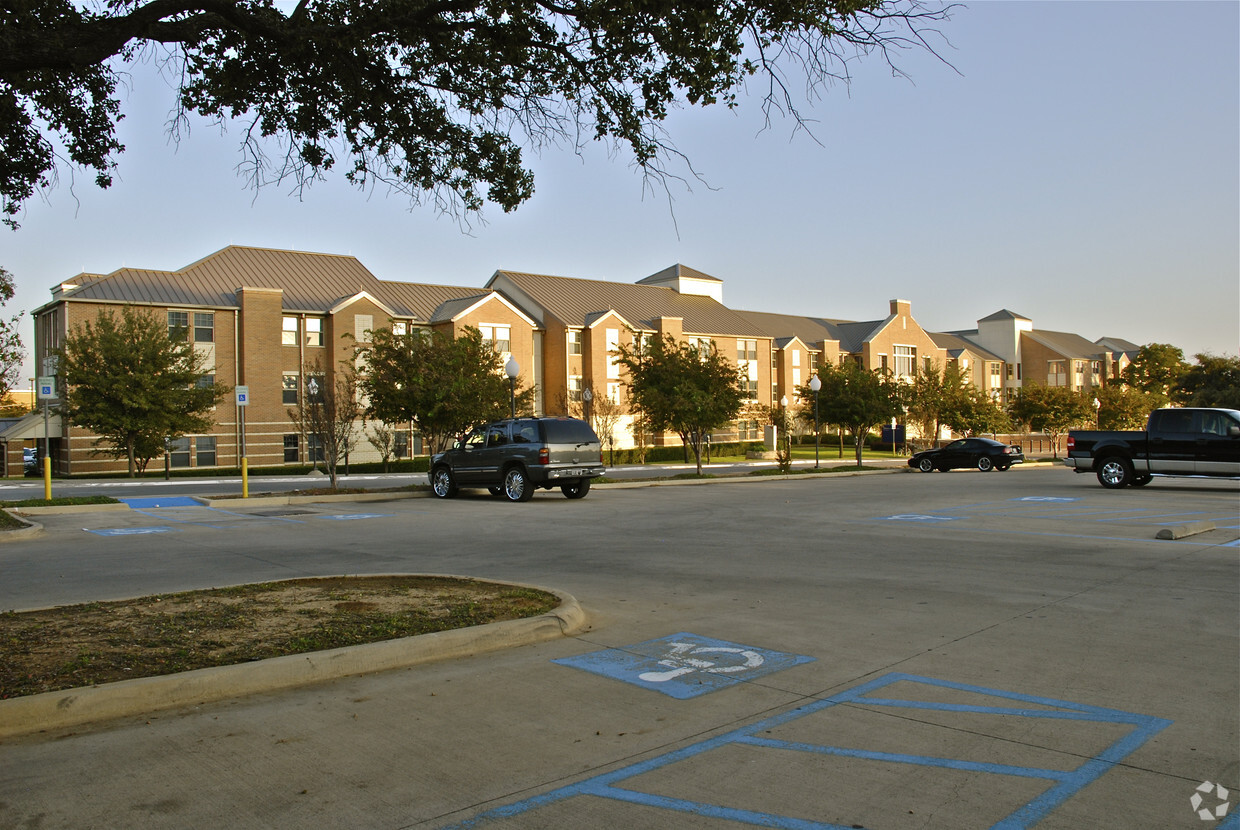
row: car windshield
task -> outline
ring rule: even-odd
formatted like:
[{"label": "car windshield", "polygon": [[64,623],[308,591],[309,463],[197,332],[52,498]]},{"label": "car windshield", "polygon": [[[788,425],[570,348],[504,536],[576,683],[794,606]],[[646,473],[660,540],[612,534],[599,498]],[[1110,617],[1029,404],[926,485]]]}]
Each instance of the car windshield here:
[{"label": "car windshield", "polygon": [[593,443],[599,440],[592,429],[586,422],[573,419],[565,419],[561,420],[548,420],[543,422],[547,444],[566,444]]}]

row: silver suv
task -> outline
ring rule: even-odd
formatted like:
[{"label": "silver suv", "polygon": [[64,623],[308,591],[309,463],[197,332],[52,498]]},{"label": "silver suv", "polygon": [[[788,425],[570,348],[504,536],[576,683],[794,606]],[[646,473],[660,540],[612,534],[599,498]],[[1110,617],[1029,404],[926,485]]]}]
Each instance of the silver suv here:
[{"label": "silver suv", "polygon": [[441,499],[456,496],[459,487],[486,487],[492,494],[516,502],[528,501],[537,488],[549,489],[557,485],[569,499],[582,498],[589,492],[591,478],[604,475],[600,440],[588,423],[578,419],[562,417],[503,419],[475,428],[462,440],[454,443],[453,448],[432,457],[429,478],[434,494]]}]

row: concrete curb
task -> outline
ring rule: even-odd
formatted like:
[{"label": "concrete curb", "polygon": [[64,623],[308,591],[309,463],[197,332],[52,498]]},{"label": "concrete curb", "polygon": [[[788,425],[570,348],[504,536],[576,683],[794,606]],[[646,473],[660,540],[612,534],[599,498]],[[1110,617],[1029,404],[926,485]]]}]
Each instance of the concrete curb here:
[{"label": "concrete curb", "polygon": [[1161,540],[1174,540],[1214,530],[1217,526],[1211,521],[1197,521],[1179,525],[1164,527],[1157,531],[1155,538]]},{"label": "concrete curb", "polygon": [[570,636],[586,628],[587,616],[576,599],[567,593],[537,586],[438,574],[402,574],[465,580],[541,590],[557,595],[561,602],[555,610],[539,616],[367,644],[147,678],[0,700],[0,739],[94,722],[278,690],[349,676],[410,667],[429,662],[468,656]]},{"label": "concrete curb", "polygon": [[126,503],[106,503],[101,504],[52,505],[46,506],[34,506],[7,508],[6,511],[15,511],[20,514],[27,515],[48,515],[124,511],[131,510]]},{"label": "concrete curb", "polygon": [[5,512],[24,525],[23,527],[10,530],[0,531],[0,542],[7,541],[23,541],[40,535],[45,532],[44,526],[21,515],[16,508],[4,508]]},{"label": "concrete curb", "polygon": [[312,503],[353,502],[374,502],[428,497],[430,493],[428,488],[426,491],[382,491],[367,493],[310,495],[291,495],[285,496],[273,495],[253,496],[248,498],[234,497],[228,498],[192,497],[206,507],[222,507],[307,504]]}]

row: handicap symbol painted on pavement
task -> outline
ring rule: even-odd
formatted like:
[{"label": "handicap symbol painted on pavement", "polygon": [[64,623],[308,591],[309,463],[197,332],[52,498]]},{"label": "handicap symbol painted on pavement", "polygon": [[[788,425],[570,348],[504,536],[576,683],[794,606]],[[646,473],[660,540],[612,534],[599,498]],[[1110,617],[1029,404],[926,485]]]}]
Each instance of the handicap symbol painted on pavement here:
[{"label": "handicap symbol painted on pavement", "polygon": [[883,517],[879,520],[896,521],[929,522],[939,522],[955,520],[960,517],[941,516],[917,514],[899,514],[895,515]]},{"label": "handicap symbol painted on pavement", "polygon": [[1074,497],[1033,496],[1028,496],[1013,500],[1015,501],[1040,502],[1075,502],[1081,499]]},{"label": "handicap symbol painted on pavement", "polygon": [[738,682],[751,680],[810,661],[814,658],[718,640],[689,633],[681,633],[646,642],[552,661],[660,692],[678,699],[687,699],[729,687]]}]

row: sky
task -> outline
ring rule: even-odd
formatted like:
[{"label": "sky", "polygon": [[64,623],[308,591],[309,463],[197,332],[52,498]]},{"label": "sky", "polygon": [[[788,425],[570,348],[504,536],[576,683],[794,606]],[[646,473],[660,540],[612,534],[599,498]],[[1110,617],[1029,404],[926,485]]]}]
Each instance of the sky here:
[{"label": "sky", "polygon": [[[852,66],[852,81],[800,106],[813,135],[778,117],[765,129],[757,89],[734,111],[695,108],[676,111],[666,128],[704,181],[652,191],[625,158],[593,146],[580,155],[555,147],[527,156],[536,177],[536,195],[511,215],[492,208],[470,228],[385,191],[360,192],[336,176],[298,196],[279,184],[254,192],[239,175],[241,129],[198,123],[177,143],[166,132],[174,91],[149,67],[134,68],[119,137],[126,146],[113,187],[99,191],[89,174],[62,172],[60,188],[27,203],[18,232],[0,230],[0,264],[14,275],[18,291],[5,314],[36,309],[51,299],[50,288],[82,272],[107,273],[122,267],[176,270],[231,244],[353,255],[382,280],[481,287],[499,269],[632,283],[678,262],[723,280],[724,303],[733,308],[861,321],[883,319],[893,298],[908,299],[917,322],[932,332],[975,328],[977,320],[1003,308],[1025,316],[1039,329],[1178,345],[1188,357],[1199,352],[1235,355],[1240,344],[1240,3],[1234,2],[977,2],[955,9],[934,45],[940,57],[912,51],[895,57],[903,77],[874,55]],[[27,318],[22,331],[31,346],[34,329]]]}]

